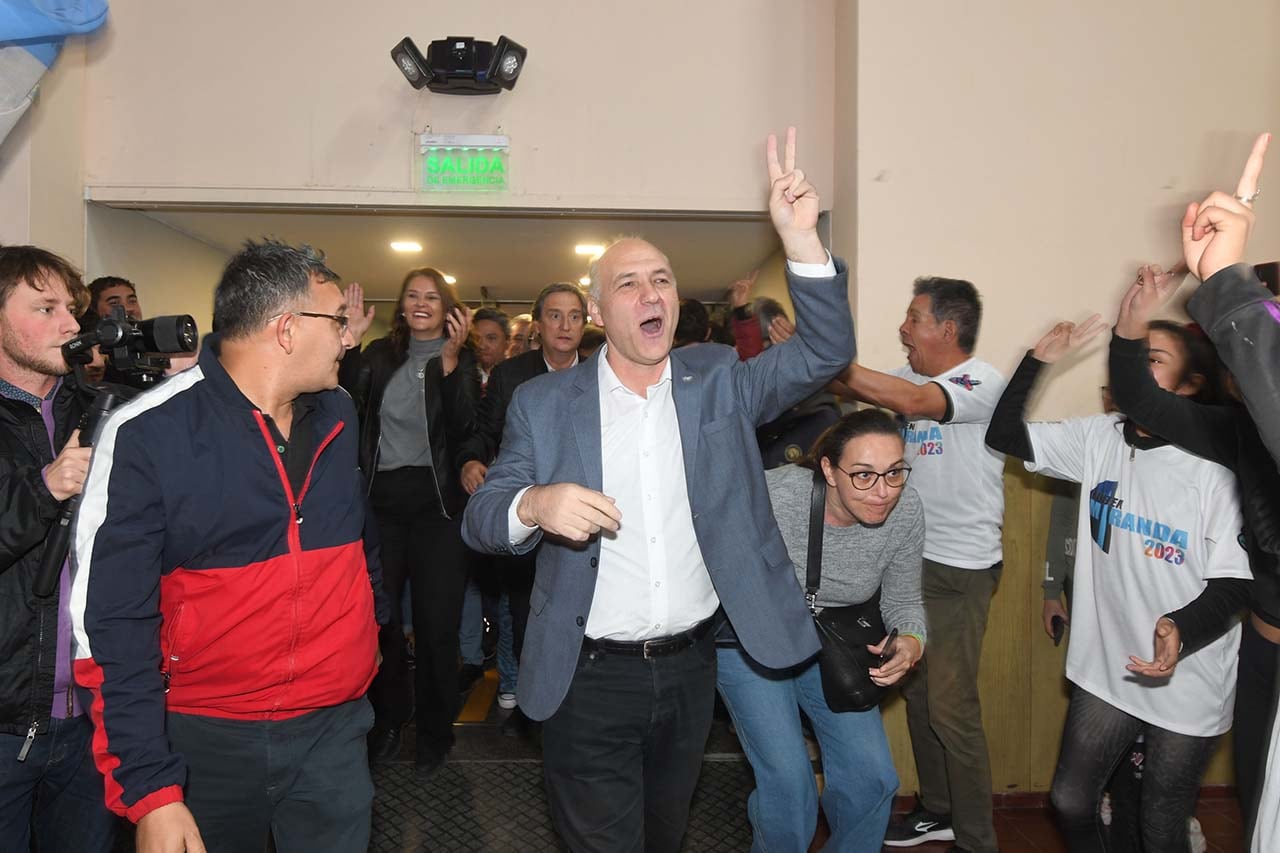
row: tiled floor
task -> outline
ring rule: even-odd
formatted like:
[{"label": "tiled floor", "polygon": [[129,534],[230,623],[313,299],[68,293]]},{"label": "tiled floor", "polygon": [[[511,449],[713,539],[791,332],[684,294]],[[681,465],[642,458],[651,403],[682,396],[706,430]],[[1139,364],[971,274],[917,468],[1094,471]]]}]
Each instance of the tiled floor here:
[{"label": "tiled floor", "polygon": [[[413,732],[408,730],[401,759],[376,770],[372,850],[393,853],[424,851],[515,851],[526,853],[563,850],[552,828],[541,783],[540,749],[536,738],[504,737],[499,728],[507,713],[496,708],[496,682],[491,671],[472,691],[457,727],[457,743],[448,764],[425,784],[413,776]],[[747,851],[750,847],[750,829],[744,805],[752,786],[750,770],[733,735],[724,722],[715,722],[693,807],[684,852],[695,853]],[[1047,808],[997,809],[996,828],[1002,853],[1066,853]],[[1243,850],[1241,820],[1234,798],[1202,799],[1197,812],[1211,853],[1238,853]],[[911,847],[920,853],[944,853],[951,843]],[[133,853],[132,840],[126,830],[115,850],[121,853]],[[825,830],[821,825],[812,850],[820,850]]]}]

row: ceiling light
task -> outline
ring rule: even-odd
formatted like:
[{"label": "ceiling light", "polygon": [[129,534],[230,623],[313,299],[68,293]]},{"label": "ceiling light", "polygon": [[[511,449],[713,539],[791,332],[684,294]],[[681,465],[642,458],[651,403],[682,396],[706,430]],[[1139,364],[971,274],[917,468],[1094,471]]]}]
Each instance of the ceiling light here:
[{"label": "ceiling light", "polygon": [[392,241],[389,246],[396,252],[412,253],[421,252],[423,248],[421,244],[413,241]]},{"label": "ceiling light", "polygon": [[447,284],[452,285],[456,284],[457,278],[451,275],[445,274],[443,276],[444,280]]},{"label": "ceiling light", "polygon": [[580,244],[575,246],[575,253],[581,255],[590,255],[593,260],[603,254],[605,247],[597,244]]},{"label": "ceiling light", "polygon": [[579,284],[584,287],[590,286],[591,280],[589,276],[584,276],[579,279]]}]

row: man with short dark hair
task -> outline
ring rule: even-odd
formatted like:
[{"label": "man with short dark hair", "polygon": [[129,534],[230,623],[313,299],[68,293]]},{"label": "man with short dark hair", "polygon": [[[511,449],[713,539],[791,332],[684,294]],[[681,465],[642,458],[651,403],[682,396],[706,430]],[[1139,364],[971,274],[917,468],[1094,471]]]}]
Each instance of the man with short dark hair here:
[{"label": "man with short dark hair", "polygon": [[475,311],[472,318],[473,335],[476,342],[477,364],[480,371],[482,387],[486,385],[490,374],[497,365],[506,359],[510,336],[510,321],[507,315],[498,309],[484,307]]},{"label": "man with short dark hair", "polygon": [[704,304],[699,300],[689,297],[680,299],[679,312],[673,343],[674,348],[707,342],[711,335],[711,326],[709,314]]},{"label": "man with short dark hair", "polygon": [[207,339],[197,365],[115,411],[101,431],[75,529],[76,574],[73,591],[78,682],[93,693],[95,757],[106,778],[107,805],[136,822],[139,853],[167,850],[210,851],[263,850],[270,832],[280,850],[365,851],[369,842],[372,796],[365,740],[374,718],[365,694],[376,669],[378,624],[388,619],[375,556],[366,554],[364,484],[357,466],[357,417],[351,398],[337,388],[339,362],[354,342],[348,329],[347,300],[317,251],[269,241],[251,244],[230,260],[214,293],[214,334]]},{"label": "man with short dark hair", "polygon": [[985,431],[1006,382],[994,367],[972,356],[981,318],[981,301],[972,283],[956,279],[929,277],[917,279],[900,336],[909,364],[884,374],[853,363],[841,378],[854,397],[900,414],[907,456],[913,467],[912,482],[924,501],[927,516],[922,591],[930,631],[930,650],[916,673],[904,681],[910,734],[920,782],[920,803],[904,821],[891,825],[884,844],[901,848],[938,840],[955,840],[959,849],[976,853],[995,853],[998,844],[993,826],[991,774],[977,682],[981,650],[990,604],[1002,570],[1003,456],[985,447]]},{"label": "man with short dark hair", "polygon": [[109,317],[116,306],[124,307],[126,317],[135,321],[143,319],[143,315],[138,298],[135,284],[127,279],[116,276],[101,276],[89,283],[89,309],[100,318]]},{"label": "man with short dark hair", "polygon": [[40,577],[50,530],[67,501],[81,492],[91,450],[80,447],[76,427],[86,408],[59,348],[80,332],[76,317],[89,299],[79,273],[61,257],[32,246],[0,246],[0,496],[0,643],[6,651],[0,658],[0,809],[0,844],[6,851],[34,849],[56,853],[104,853],[112,848],[114,819],[101,802],[102,778],[92,761],[93,727],[73,688],[69,572],[62,560],[56,577]]},{"label": "man with short dark hair", "polygon": [[[516,389],[526,381],[549,372],[571,368],[578,363],[578,349],[586,323],[587,309],[586,300],[579,288],[571,283],[555,283],[542,288],[532,310],[533,324],[542,341],[542,347],[508,359],[495,368],[477,411],[477,430],[460,450],[463,485],[470,495],[483,484],[489,465],[498,453],[509,406]],[[522,651],[529,610],[529,598],[536,555],[500,559],[499,578],[509,603],[512,620],[512,648],[517,664]],[[518,734],[526,727],[526,719],[518,707],[515,678],[500,684],[499,704],[513,713],[504,723],[506,732]]]}]

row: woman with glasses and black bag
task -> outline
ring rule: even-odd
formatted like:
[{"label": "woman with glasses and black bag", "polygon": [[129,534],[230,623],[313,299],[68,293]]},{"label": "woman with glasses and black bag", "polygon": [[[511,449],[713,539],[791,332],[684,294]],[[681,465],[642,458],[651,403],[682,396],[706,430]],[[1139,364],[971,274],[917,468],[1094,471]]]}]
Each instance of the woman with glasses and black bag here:
[{"label": "woman with glasses and black bag", "polygon": [[818,802],[817,787],[801,727],[801,710],[809,718],[821,748],[824,779],[822,807],[832,833],[826,849],[845,851],[880,851],[898,782],[878,708],[883,689],[897,683],[923,655],[925,620],[920,588],[925,516],[919,496],[905,485],[910,472],[896,421],[882,410],[868,409],[846,415],[819,438],[808,462],[766,471],[766,479],[778,524],[822,637],[824,650],[812,661],[789,670],[766,670],[736,646],[719,646],[717,684],[755,775],[757,786],[747,803],[754,834],[752,851],[807,851],[816,829]]}]

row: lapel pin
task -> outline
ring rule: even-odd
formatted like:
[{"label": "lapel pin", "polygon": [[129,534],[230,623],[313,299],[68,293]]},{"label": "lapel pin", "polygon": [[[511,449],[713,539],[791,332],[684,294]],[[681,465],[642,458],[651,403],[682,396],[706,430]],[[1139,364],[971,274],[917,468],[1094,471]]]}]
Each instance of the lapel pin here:
[{"label": "lapel pin", "polygon": [[690,375],[682,375],[682,381],[687,383],[692,382],[694,376]]}]

